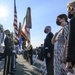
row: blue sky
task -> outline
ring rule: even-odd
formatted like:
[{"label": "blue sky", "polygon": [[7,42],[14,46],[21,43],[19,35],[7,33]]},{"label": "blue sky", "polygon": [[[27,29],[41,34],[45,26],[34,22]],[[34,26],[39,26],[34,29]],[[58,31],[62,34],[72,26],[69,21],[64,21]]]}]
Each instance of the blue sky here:
[{"label": "blue sky", "polygon": [[[45,35],[44,30],[45,26],[50,25],[52,27],[52,31],[53,33],[57,32],[60,28],[60,27],[56,25],[56,19],[57,15],[65,13],[66,14],[67,14],[67,10],[66,6],[69,1],[72,1],[70,0],[16,0],[17,13],[18,19],[18,25],[20,21],[22,23],[23,23],[23,19],[25,16],[27,11],[27,7],[31,7],[31,11],[32,25],[32,29],[30,30],[31,32],[30,31],[31,35],[31,42],[34,48],[37,46],[40,46],[44,41],[46,34]],[[3,7],[7,10],[7,16],[3,17],[0,16],[0,23],[3,25],[4,29],[4,30],[9,28],[11,31],[11,33],[14,29],[13,27],[14,11],[14,0],[0,0],[0,8]]]}]

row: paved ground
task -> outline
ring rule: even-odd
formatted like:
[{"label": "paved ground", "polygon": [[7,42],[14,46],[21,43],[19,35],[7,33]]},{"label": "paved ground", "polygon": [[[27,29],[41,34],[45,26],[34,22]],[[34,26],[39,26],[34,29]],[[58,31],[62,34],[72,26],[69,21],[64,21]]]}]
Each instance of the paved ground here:
[{"label": "paved ground", "polygon": [[18,55],[18,57],[17,62],[18,62],[16,66],[17,66],[17,70],[15,74],[16,75],[42,75],[38,69],[34,66],[30,65],[22,56],[23,55]]},{"label": "paved ground", "polygon": [[[14,75],[42,75],[40,71],[34,66],[30,65],[23,57],[22,55],[16,55],[18,56],[17,61],[16,67],[16,71]],[[4,61],[0,62],[0,75],[3,75],[3,62]]]},{"label": "paved ground", "polygon": [[3,70],[4,64],[4,60],[3,60],[1,61],[0,62],[0,75],[3,75]]}]

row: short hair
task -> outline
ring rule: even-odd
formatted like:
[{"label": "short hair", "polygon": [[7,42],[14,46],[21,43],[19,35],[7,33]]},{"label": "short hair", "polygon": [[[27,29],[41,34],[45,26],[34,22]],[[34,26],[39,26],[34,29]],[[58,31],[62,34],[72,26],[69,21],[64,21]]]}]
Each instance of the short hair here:
[{"label": "short hair", "polygon": [[51,30],[51,26],[46,26],[45,29],[47,29]]}]

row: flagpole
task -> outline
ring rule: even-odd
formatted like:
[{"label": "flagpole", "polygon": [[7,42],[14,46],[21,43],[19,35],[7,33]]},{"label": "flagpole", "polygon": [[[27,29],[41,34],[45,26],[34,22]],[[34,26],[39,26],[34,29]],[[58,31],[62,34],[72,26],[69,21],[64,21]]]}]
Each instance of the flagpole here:
[{"label": "flagpole", "polygon": [[21,33],[21,22],[19,22],[19,28],[18,33],[20,39]]}]

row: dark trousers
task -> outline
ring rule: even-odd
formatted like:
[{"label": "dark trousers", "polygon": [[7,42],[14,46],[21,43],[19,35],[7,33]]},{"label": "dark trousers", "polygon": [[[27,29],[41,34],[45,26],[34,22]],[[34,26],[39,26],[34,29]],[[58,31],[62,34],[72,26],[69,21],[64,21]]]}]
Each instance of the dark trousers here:
[{"label": "dark trousers", "polygon": [[11,59],[10,55],[6,55],[5,57],[4,70],[3,75],[6,75],[11,72]]},{"label": "dark trousers", "polygon": [[10,69],[11,69],[10,73],[12,73],[13,69],[13,53],[10,57],[10,65],[11,65]]},{"label": "dark trousers", "polygon": [[10,59],[10,63],[11,67],[10,66],[11,72],[9,73],[12,73],[16,67],[15,68],[16,62],[16,58],[15,53],[12,53],[10,57],[11,61]]},{"label": "dark trousers", "polygon": [[30,60],[30,64],[33,65],[33,61],[32,56],[33,55],[29,56]]},{"label": "dark trousers", "polygon": [[54,75],[54,72],[53,67],[54,69],[53,64],[53,59],[46,59],[46,63],[47,75]]},{"label": "dark trousers", "polygon": [[13,53],[12,60],[12,72],[16,67],[16,55],[17,54]]}]

